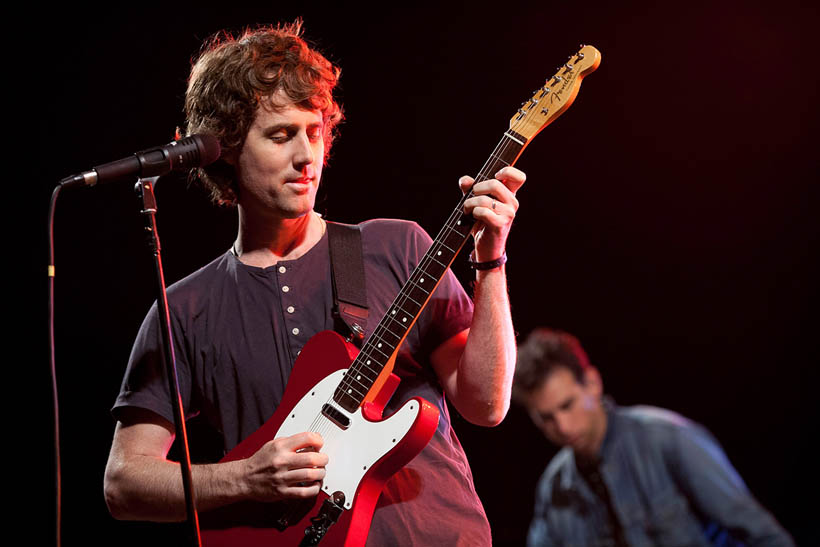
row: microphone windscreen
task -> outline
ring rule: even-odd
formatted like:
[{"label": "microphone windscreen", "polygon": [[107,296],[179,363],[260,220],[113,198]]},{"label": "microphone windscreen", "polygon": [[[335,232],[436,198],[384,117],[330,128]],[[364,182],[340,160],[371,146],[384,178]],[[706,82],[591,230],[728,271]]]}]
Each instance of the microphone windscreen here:
[{"label": "microphone windscreen", "polygon": [[221,156],[221,147],[218,139],[212,135],[206,134],[199,134],[193,136],[199,140],[200,158],[199,166],[204,166],[208,165],[216,161]]}]

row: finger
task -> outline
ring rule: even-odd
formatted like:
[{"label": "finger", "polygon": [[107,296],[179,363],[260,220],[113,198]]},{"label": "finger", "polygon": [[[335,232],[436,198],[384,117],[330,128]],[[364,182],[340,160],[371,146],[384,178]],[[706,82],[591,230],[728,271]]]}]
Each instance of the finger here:
[{"label": "finger", "polygon": [[511,166],[507,166],[498,171],[495,175],[495,179],[501,181],[514,195],[526,180],[526,175],[523,171]]},{"label": "finger", "polygon": [[291,486],[282,489],[281,492],[283,498],[311,498],[317,496],[321,488],[320,483],[316,482],[308,484]]},{"label": "finger", "polygon": [[474,182],[474,178],[467,176],[463,176],[458,180],[461,191],[465,194],[469,191],[472,186]]},{"label": "finger", "polygon": [[488,206],[480,205],[482,206],[465,207],[465,211],[473,216],[474,220],[480,223],[478,225],[489,226],[501,230],[512,222],[516,213],[511,207],[496,201],[496,208],[492,209],[492,203]]},{"label": "finger", "polygon": [[303,452],[311,450],[319,451],[323,445],[323,440],[320,434],[313,432],[305,432],[286,437],[280,438],[276,440],[281,448],[292,451],[301,451]]},{"label": "finger", "polygon": [[291,470],[283,474],[283,480],[287,485],[294,486],[308,485],[316,482],[320,482],[326,477],[326,472],[324,468],[303,468]]},{"label": "finger", "polygon": [[466,200],[465,201],[465,212],[469,212],[477,208],[483,208],[488,209],[494,212],[501,213],[504,206],[504,204],[491,195],[482,195],[478,196],[474,196]]},{"label": "finger", "polygon": [[513,192],[502,182],[496,179],[490,179],[482,181],[473,185],[473,193],[478,196],[481,195],[487,195],[509,205],[517,211],[518,205],[518,201]]},{"label": "finger", "polygon": [[500,230],[505,226],[508,225],[513,217],[513,213],[507,214],[498,214],[499,204],[495,211],[487,207],[476,207],[470,212],[475,220],[486,226],[491,226]]},{"label": "finger", "polygon": [[307,452],[303,453],[295,453],[289,461],[288,466],[290,469],[322,467],[322,468],[326,466],[329,460],[329,458],[327,454],[319,452]]}]

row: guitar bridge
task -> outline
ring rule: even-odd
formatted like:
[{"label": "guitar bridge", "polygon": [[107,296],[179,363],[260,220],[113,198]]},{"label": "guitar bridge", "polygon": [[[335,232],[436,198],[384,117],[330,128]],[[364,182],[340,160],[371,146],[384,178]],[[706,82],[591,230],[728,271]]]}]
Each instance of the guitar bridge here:
[{"label": "guitar bridge", "polygon": [[327,403],[322,406],[322,414],[342,429],[346,429],[350,427],[350,419],[341,411],[330,404]]}]

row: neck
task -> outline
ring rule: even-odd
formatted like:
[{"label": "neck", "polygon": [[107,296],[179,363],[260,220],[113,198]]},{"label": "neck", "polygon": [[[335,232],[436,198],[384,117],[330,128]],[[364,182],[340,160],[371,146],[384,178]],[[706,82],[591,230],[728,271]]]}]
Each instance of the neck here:
[{"label": "neck", "polygon": [[281,260],[293,260],[302,256],[316,244],[324,234],[325,224],[319,215],[312,211],[296,219],[272,218],[258,219],[249,214],[239,205],[239,224],[237,238],[234,244],[234,251],[241,262],[252,266],[267,267],[275,264]]}]

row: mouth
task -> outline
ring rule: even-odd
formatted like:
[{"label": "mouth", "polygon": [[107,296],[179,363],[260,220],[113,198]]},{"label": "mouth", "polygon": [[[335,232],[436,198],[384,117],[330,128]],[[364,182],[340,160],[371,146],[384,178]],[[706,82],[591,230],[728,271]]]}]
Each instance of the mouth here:
[{"label": "mouth", "polygon": [[290,188],[298,193],[305,193],[309,191],[313,183],[313,179],[309,177],[304,177],[297,179],[289,180],[285,182],[286,186]]},{"label": "mouth", "polygon": [[574,436],[576,437],[566,438],[564,444],[567,446],[573,447],[573,448],[577,447],[581,444],[582,438],[581,436]]}]

